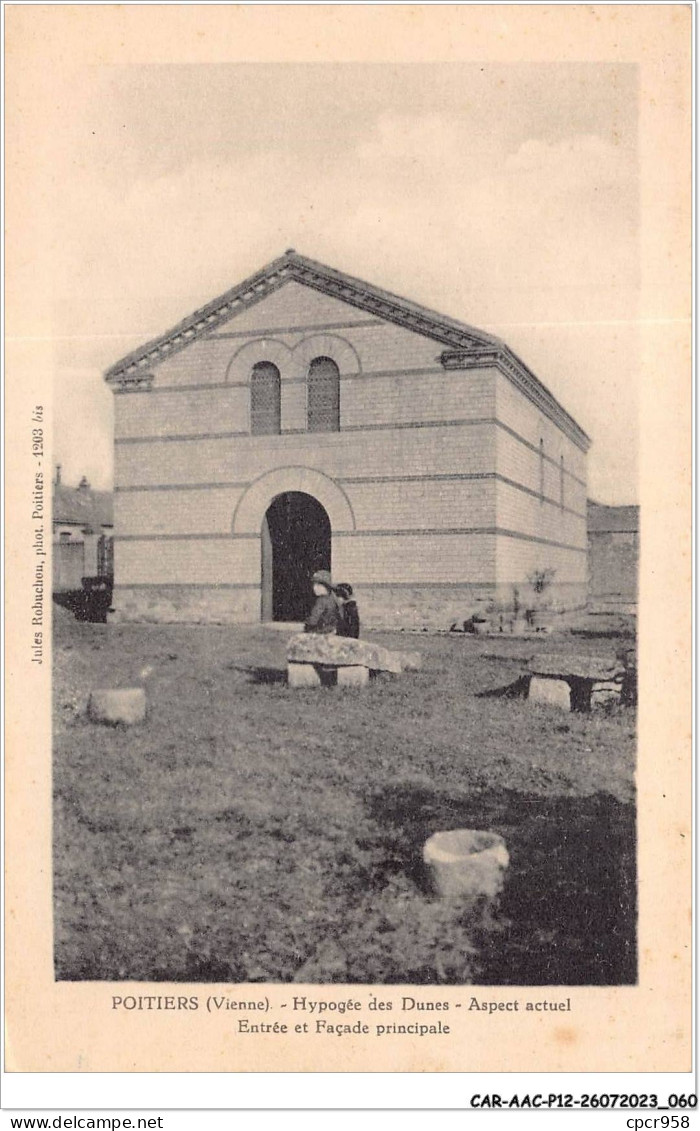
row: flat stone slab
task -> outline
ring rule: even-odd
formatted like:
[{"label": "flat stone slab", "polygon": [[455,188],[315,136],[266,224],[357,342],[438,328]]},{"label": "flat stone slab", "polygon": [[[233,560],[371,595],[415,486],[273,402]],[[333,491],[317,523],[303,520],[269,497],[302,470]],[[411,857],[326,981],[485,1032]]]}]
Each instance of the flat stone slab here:
[{"label": "flat stone slab", "polygon": [[88,704],[88,716],[92,721],[110,725],[122,724],[127,725],[133,725],[144,721],[146,714],[146,697],[144,688],[130,688],[126,689],[98,689],[91,692]]},{"label": "flat stone slab", "polygon": [[579,679],[610,682],[622,677],[624,669],[622,663],[615,657],[592,656],[581,656],[574,653],[553,653],[533,656],[528,663],[528,669],[533,675],[564,679]]},{"label": "flat stone slab", "polygon": [[379,645],[356,639],[337,636],[332,634],[300,633],[290,639],[286,656],[290,664],[315,664],[329,667],[346,668],[357,666],[376,671],[385,671],[398,674],[406,670],[419,670],[421,662],[420,654],[416,652],[405,653],[393,652]]}]

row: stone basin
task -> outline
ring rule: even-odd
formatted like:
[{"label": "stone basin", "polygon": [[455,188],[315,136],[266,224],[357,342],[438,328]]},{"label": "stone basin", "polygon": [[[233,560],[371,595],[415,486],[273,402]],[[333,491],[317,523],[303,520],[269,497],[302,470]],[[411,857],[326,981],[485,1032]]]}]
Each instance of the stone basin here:
[{"label": "stone basin", "polygon": [[504,839],[494,832],[484,830],[456,829],[435,833],[424,845],[423,858],[437,892],[446,898],[493,899],[502,891],[505,872],[509,863],[509,856]]}]

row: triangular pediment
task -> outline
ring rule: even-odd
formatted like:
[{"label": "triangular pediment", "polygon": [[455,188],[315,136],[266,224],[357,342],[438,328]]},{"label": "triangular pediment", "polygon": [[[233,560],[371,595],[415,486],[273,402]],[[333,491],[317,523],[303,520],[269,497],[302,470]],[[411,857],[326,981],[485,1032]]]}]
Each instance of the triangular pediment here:
[{"label": "triangular pediment", "polygon": [[290,250],[255,274],[188,317],[168,332],[133,351],[110,368],[104,376],[109,383],[129,377],[138,380],[140,374],[188,344],[223,328],[235,328],[238,319],[248,327],[252,319],[242,317],[267,299],[265,314],[261,322],[267,329],[276,312],[271,297],[291,285],[308,288],[327,299],[330,321],[334,311],[362,312],[367,316],[384,320],[456,349],[475,350],[502,345],[500,339],[462,323],[438,314],[417,304],[310,259]]}]

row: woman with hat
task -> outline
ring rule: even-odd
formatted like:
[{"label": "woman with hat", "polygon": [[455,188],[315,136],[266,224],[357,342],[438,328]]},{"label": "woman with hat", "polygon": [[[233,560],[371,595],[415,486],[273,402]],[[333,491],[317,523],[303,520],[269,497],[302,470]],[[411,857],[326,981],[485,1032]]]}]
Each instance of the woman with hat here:
[{"label": "woman with hat", "polygon": [[305,623],[305,632],[328,634],[336,634],[340,624],[340,608],[333,592],[332,580],[330,572],[326,570],[318,570],[312,576],[313,591],[316,598],[314,605]]}]

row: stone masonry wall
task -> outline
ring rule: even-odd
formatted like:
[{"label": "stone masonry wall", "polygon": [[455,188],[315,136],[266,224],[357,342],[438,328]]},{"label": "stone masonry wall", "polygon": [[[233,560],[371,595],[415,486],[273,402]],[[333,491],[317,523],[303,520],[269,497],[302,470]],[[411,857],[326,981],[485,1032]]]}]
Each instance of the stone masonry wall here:
[{"label": "stone masonry wall", "polygon": [[638,578],[639,537],[637,532],[591,532],[589,539],[589,572],[588,579],[590,597],[625,601],[630,603],[637,602]]},{"label": "stone masonry wall", "polygon": [[497,508],[499,528],[510,531],[514,536],[499,539],[497,561],[497,580],[500,591],[522,588],[535,573],[547,571],[551,576],[548,597],[553,605],[565,608],[585,604],[587,563],[586,456],[566,434],[515,389],[504,375],[499,374],[496,381],[497,414],[500,426],[497,432],[497,468],[499,473]]},{"label": "stone masonry wall", "polygon": [[[578,542],[585,541],[585,457],[494,368],[444,371],[440,363],[442,345],[293,282],[156,366],[152,390],[115,396],[115,604],[126,618],[259,621],[261,552],[258,534],[236,532],[234,516],[259,477],[279,468],[277,493],[288,468],[291,484],[300,468],[317,469],[343,493],[352,514],[351,529],[333,530],[332,552],[335,577],[350,580],[362,596],[365,623],[449,626],[470,605],[502,590],[543,561],[556,562],[557,581],[566,589],[579,584]],[[306,433],[306,371],[314,356],[332,356],[340,369],[341,432]],[[250,436],[248,380],[254,363],[273,360],[281,372],[282,435]],[[538,449],[540,433],[545,436],[545,475]],[[563,507],[559,457],[565,457]]]}]

